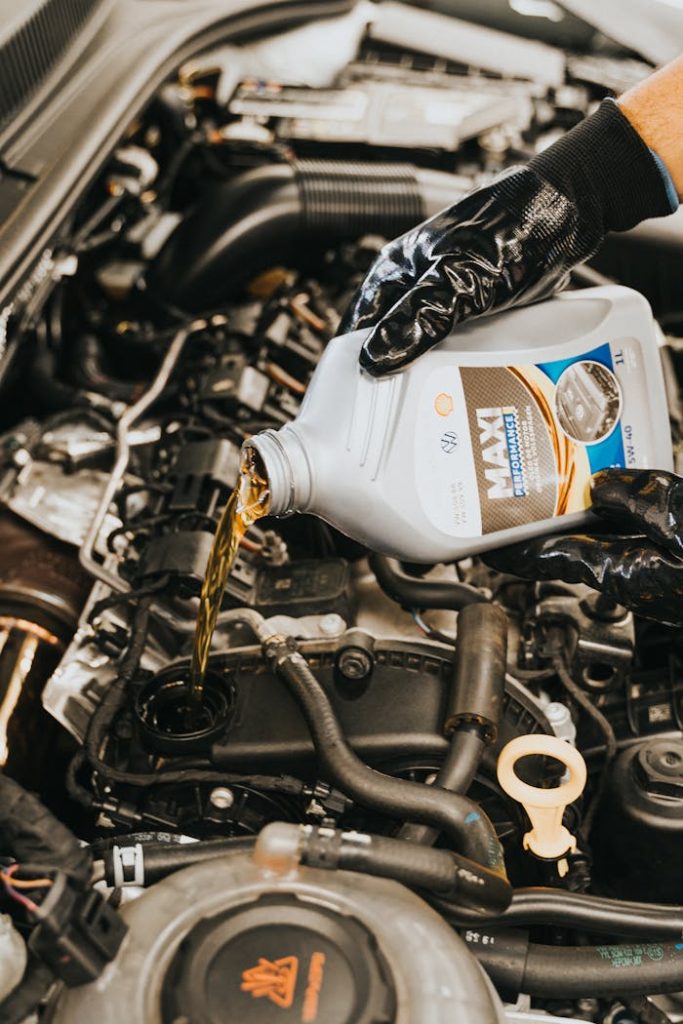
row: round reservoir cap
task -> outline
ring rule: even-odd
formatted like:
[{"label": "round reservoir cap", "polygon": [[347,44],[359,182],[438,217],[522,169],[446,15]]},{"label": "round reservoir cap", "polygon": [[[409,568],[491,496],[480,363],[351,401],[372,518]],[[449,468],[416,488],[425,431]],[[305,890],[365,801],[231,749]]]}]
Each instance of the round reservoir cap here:
[{"label": "round reservoir cap", "polygon": [[356,919],[292,895],[266,896],[202,921],[191,930],[181,944],[165,976],[162,992],[163,1020],[169,1024],[191,1022],[195,1024],[385,1024],[392,1024],[395,1018],[396,997],[390,971],[370,931]]}]

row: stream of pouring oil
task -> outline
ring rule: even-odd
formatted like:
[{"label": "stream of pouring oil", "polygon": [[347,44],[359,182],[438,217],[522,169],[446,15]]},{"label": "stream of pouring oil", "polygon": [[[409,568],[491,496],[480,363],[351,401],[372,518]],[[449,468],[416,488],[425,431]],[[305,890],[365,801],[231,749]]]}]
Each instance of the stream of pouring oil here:
[{"label": "stream of pouring oil", "polygon": [[270,498],[268,483],[263,473],[255,453],[248,450],[243,457],[239,480],[224,509],[215,534],[202,586],[194,639],[188,697],[190,718],[199,721],[204,691],[205,679],[212,639],[225,588],[229,574],[236,557],[240,542],[251,525],[268,513]]}]

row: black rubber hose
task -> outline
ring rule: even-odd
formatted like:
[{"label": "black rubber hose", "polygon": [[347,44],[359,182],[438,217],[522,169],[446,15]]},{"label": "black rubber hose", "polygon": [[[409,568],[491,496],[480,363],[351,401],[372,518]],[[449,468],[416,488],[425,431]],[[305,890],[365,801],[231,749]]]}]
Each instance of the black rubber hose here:
[{"label": "black rubber hose", "polygon": [[464,725],[453,733],[450,745],[436,779],[436,785],[455,793],[466,794],[473,781],[487,745],[480,728],[475,725]]},{"label": "black rubber hose", "polygon": [[453,681],[449,691],[444,730],[448,735],[464,724],[474,724],[480,728],[484,739],[489,744],[496,740],[504,701],[508,635],[508,616],[499,605],[488,603],[465,606],[459,614],[457,624],[457,640]]},{"label": "black rubber hose", "polygon": [[[487,745],[478,727],[471,726],[458,729],[453,735],[445,758],[433,785],[456,794],[466,794],[473,781]],[[424,846],[433,846],[441,831],[428,825],[409,822],[402,826],[398,834],[401,839]]]},{"label": "black rubber hose", "polygon": [[506,935],[497,932],[494,943],[470,943],[470,948],[497,987],[509,995],[511,977],[516,974],[519,991],[537,998],[570,999],[589,997],[616,998],[634,994],[639,995],[664,994],[680,991],[683,983],[683,943],[647,943],[575,947],[520,944],[518,936],[512,937],[508,957],[505,952]]},{"label": "black rubber hose", "polygon": [[412,888],[423,889],[445,894],[479,914],[502,912],[509,904],[512,891],[509,882],[499,874],[449,851],[429,849],[400,839],[311,827],[304,827],[300,847],[301,863],[318,868],[347,870],[394,880]]},{"label": "black rubber hose", "polygon": [[408,164],[305,160],[259,167],[204,191],[202,199],[175,230],[148,269],[145,286],[162,302],[191,313],[217,307],[259,270],[299,256],[305,244],[328,243],[335,239],[353,239],[369,231],[393,238],[463,194],[462,181],[441,172],[419,170]]},{"label": "black rubber hose", "polygon": [[[140,872],[135,877],[141,879],[136,884],[149,886],[178,870],[207,860],[223,857],[228,853],[244,850],[252,850],[255,844],[255,837],[246,836],[202,841],[194,843],[144,843],[140,845],[139,860],[136,865]],[[115,867],[118,847],[114,847],[104,851],[103,857],[105,882],[112,888],[119,883]]]},{"label": "black rubber hose", "polygon": [[414,577],[405,572],[398,560],[374,552],[369,558],[369,564],[382,590],[405,609],[435,609],[459,611],[469,604],[488,602],[486,596],[476,588],[456,581],[426,580]]},{"label": "black rubber hose", "polygon": [[[683,906],[625,901],[589,894],[575,893],[549,888],[534,887],[515,890],[509,907],[499,917],[487,919],[484,923],[501,927],[548,926],[567,928],[590,933],[602,933],[626,938],[656,940],[683,940]],[[455,904],[440,899],[436,904],[444,916],[457,925],[481,922],[481,918],[468,915]]]},{"label": "black rubber hose", "polygon": [[292,641],[275,638],[265,644],[265,653],[274,670],[282,677],[301,709],[309,727],[320,765],[327,778],[343,793],[359,804],[387,816],[430,825],[446,832],[465,856],[505,875],[503,852],[491,822],[478,805],[465,797],[435,787],[383,775],[362,762],[348,744],[329,699],[302,656],[295,648]]},{"label": "black rubber hose", "polygon": [[40,400],[42,407],[48,411],[73,410],[87,403],[80,389],[59,380],[57,369],[57,355],[49,346],[43,321],[38,326],[36,332],[37,339],[35,352],[30,366],[29,387],[33,395]]},{"label": "black rubber hose", "polygon": [[[507,657],[508,619],[501,607],[490,603],[466,605],[458,614],[457,640],[452,681],[449,693],[444,730],[451,735],[449,750],[437,776],[436,785],[455,793],[466,793],[473,780],[486,746],[496,740],[503,705]],[[432,845],[438,836],[437,830],[411,823],[403,826],[400,837],[425,845]]]},{"label": "black rubber hose", "polygon": [[106,366],[106,359],[102,344],[93,334],[83,334],[75,339],[72,357],[72,378],[80,388],[105,395],[112,401],[120,401],[131,405],[141,388],[138,384],[116,378],[110,374]]},{"label": "black rubber hose", "polygon": [[18,863],[37,864],[51,867],[69,876],[77,886],[85,888],[90,883],[91,869],[91,856],[87,847],[82,847],[74,835],[32,794],[23,789],[17,782],[0,772],[0,835],[3,847],[9,850]]},{"label": "black rubber hose", "polygon": [[31,954],[30,955],[24,975],[19,985],[0,1002],[0,1021],[4,1024],[23,1024],[36,1011],[55,980],[55,976],[50,968]]}]

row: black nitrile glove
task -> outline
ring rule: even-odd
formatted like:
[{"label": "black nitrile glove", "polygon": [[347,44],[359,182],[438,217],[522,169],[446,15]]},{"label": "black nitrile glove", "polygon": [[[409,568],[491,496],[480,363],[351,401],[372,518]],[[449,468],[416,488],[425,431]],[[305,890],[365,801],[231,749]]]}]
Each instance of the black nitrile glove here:
[{"label": "black nitrile glove", "polygon": [[665,471],[614,469],[596,474],[593,480],[593,511],[613,527],[615,533],[547,536],[487,553],[485,561],[495,569],[529,579],[560,580],[571,583],[584,583],[645,617],[672,624],[683,624],[683,479]]},{"label": "black nitrile glove", "polygon": [[608,230],[627,230],[646,218],[672,213],[663,178],[649,149],[615,103],[608,100],[592,115],[524,167],[513,170],[385,246],[343,319],[342,332],[375,327],[361,351],[361,364],[374,376],[399,369],[446,337],[457,324],[481,315],[550,296],[565,280],[571,268],[595,254]]}]

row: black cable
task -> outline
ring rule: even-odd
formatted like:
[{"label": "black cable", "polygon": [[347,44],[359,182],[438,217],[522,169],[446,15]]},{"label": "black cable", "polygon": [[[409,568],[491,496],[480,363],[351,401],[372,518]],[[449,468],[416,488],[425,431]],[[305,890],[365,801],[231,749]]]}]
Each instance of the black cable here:
[{"label": "black cable", "polygon": [[467,584],[456,581],[426,580],[413,577],[404,571],[399,561],[373,552],[369,557],[369,564],[382,590],[405,609],[435,609],[459,611],[467,605],[474,603],[487,602],[487,597],[480,590]]},{"label": "black cable", "polygon": [[200,133],[194,132],[183,140],[174,152],[169,161],[157,186],[157,201],[163,208],[170,199],[172,191],[183,163],[192,151],[196,149],[201,137]]},{"label": "black cable", "polygon": [[78,774],[81,769],[87,760],[86,755],[84,750],[80,748],[68,763],[65,776],[65,787],[69,797],[82,806],[89,809],[93,808],[96,804],[95,796],[78,781]]},{"label": "black cable", "polygon": [[[306,792],[306,783],[289,776],[275,776],[256,774],[229,773],[189,766],[182,769],[164,768],[144,773],[114,769],[102,761],[103,767],[97,769],[102,775],[111,781],[143,788],[179,783],[196,784],[206,783],[243,786],[284,795],[299,797]],[[82,749],[75,754],[68,766],[66,777],[66,788],[70,796],[84,807],[100,806],[94,795],[77,781],[77,774],[88,760]]]},{"label": "black cable", "polygon": [[596,725],[603,736],[605,745],[605,753],[603,766],[599,782],[590,804],[583,818],[582,829],[583,834],[588,837],[607,782],[607,769],[616,755],[618,747],[614,731],[609,721],[595,705],[590,698],[573,679],[569,671],[564,647],[557,649],[552,657],[552,667],[564,688],[574,701]]},{"label": "black cable", "polygon": [[100,757],[101,748],[108,735],[113,721],[123,704],[128,685],[137,672],[147,637],[153,594],[148,594],[141,598],[133,617],[130,641],[119,663],[117,677],[108,688],[94,712],[89,722],[84,743],[85,754],[92,767],[108,778],[115,779],[116,770],[108,766]]},{"label": "black cable", "polygon": [[109,194],[90,216],[76,231],[69,241],[70,247],[75,253],[86,247],[85,242],[105,221],[114,214],[122,203],[127,194],[123,189],[113,194]]},{"label": "black cable", "polygon": [[23,789],[17,782],[0,772],[0,833],[6,846],[18,862],[37,862],[51,864],[53,870],[58,870],[73,880],[78,887],[85,887],[89,884],[91,869],[91,859],[89,851],[80,845],[75,836],[40,801],[37,797]]},{"label": "black cable", "polygon": [[170,581],[170,575],[166,574],[148,586],[128,591],[112,593],[94,604],[88,617],[88,621],[92,623],[105,611],[122,604],[126,604],[132,601],[155,594],[165,589]]},{"label": "black cable", "polygon": [[390,817],[426,824],[447,832],[458,848],[470,859],[504,873],[503,853],[492,824],[479,806],[465,797],[439,788],[384,775],[362,762],[347,742],[330,701],[303,657],[290,642],[278,637],[265,644],[265,655],[275,671],[282,677],[306,718],[320,765],[328,780],[358,804]]}]

